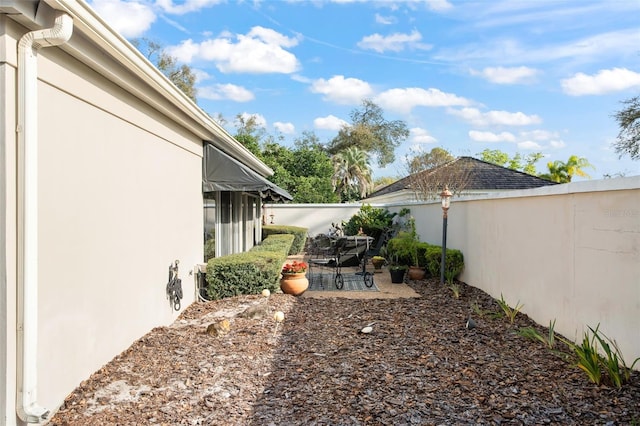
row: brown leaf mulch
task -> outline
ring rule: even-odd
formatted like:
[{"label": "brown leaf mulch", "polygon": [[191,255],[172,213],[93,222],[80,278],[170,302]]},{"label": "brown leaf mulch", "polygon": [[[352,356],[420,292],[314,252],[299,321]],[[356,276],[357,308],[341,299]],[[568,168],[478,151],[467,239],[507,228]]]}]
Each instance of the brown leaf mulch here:
[{"label": "brown leaf mulch", "polygon": [[[583,373],[541,344],[516,335],[515,328],[534,325],[525,315],[518,315],[514,324],[488,313],[500,310],[494,300],[480,290],[461,284],[462,295],[458,300],[436,282],[424,281],[411,284],[424,297],[417,299],[330,299],[296,298],[282,294],[272,295],[268,300],[260,296],[244,296],[190,306],[171,327],[157,327],[85,381],[68,398],[50,422],[55,425],[157,424],[168,425],[389,425],[508,424],[617,425],[640,424],[640,373],[633,372],[631,382],[619,390],[591,384]],[[207,334],[207,327],[226,318],[230,324],[229,333]],[[286,320],[276,328],[273,312],[284,311]],[[469,315],[473,315],[478,327],[469,330],[464,326]],[[473,313],[472,303],[487,313],[481,316]],[[369,324],[373,330],[369,335],[359,331]],[[237,315],[252,307],[252,315]]]}]

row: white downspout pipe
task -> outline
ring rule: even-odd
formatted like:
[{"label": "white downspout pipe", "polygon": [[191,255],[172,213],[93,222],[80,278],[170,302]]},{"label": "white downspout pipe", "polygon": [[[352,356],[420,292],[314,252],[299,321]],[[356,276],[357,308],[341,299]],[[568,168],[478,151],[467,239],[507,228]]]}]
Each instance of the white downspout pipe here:
[{"label": "white downspout pipe", "polygon": [[24,176],[22,208],[23,239],[21,252],[22,258],[22,314],[18,319],[18,336],[22,338],[21,370],[18,375],[18,392],[17,411],[19,418],[28,423],[38,423],[45,419],[50,411],[38,405],[37,398],[38,293],[38,144],[37,51],[41,48],[63,44],[70,39],[73,29],[73,19],[67,14],[57,11],[53,27],[27,33],[18,42],[18,105],[17,128],[18,146],[23,148],[23,170]]}]

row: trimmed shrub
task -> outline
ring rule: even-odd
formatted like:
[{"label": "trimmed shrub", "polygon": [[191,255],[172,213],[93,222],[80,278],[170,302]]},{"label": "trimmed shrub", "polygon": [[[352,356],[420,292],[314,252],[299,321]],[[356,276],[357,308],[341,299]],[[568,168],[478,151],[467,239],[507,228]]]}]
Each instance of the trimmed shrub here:
[{"label": "trimmed shrub", "polygon": [[432,246],[428,243],[424,242],[418,242],[417,245],[418,267],[419,265],[422,269],[427,267],[426,252],[429,247],[431,247]]},{"label": "trimmed shrub", "polygon": [[207,263],[207,293],[209,298],[213,300],[247,294],[259,294],[264,288],[273,291],[278,290],[278,281],[282,265],[286,259],[286,254],[279,251],[258,251],[252,252],[240,253],[212,259]]},{"label": "trimmed shrub", "polygon": [[253,247],[249,252],[276,251],[286,253],[288,253],[291,247],[294,242],[295,236],[292,234],[273,234],[268,237],[259,244]]},{"label": "trimmed shrub", "polygon": [[263,225],[262,230],[262,237],[264,241],[268,236],[276,234],[293,234],[295,238],[288,254],[291,255],[301,253],[304,249],[308,231],[308,228],[280,225]]},{"label": "trimmed shrub", "polygon": [[[417,250],[418,241],[409,233],[405,231],[400,231],[397,236],[392,238],[387,242],[386,251],[389,258],[394,260],[394,263],[401,265],[414,266],[416,265],[415,258]],[[418,264],[420,261],[418,258]]]},{"label": "trimmed shrub", "polygon": [[213,258],[208,261],[206,276],[208,297],[212,300],[247,294],[259,294],[264,288],[275,292],[279,287],[278,282],[282,266],[285,262],[295,237],[291,234],[276,234],[268,237],[248,252],[235,254],[218,258]]},{"label": "trimmed shrub", "polygon": [[[464,260],[462,252],[456,249],[446,249],[445,276],[449,275],[455,278],[464,270]],[[441,246],[430,246],[426,249],[425,258],[428,272],[435,277],[440,276],[441,266],[442,249]]]}]

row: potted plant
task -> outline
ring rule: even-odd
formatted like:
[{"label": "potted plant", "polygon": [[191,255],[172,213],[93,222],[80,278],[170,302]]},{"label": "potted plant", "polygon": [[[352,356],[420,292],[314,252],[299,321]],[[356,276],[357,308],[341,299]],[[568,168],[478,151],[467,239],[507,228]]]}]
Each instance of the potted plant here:
[{"label": "potted plant", "polygon": [[382,267],[386,262],[386,261],[385,257],[381,256],[373,256],[371,261],[374,267],[374,272],[381,272]]},{"label": "potted plant", "polygon": [[388,269],[390,273],[391,281],[393,283],[399,284],[404,282],[404,277],[408,268],[407,266],[402,264],[398,263],[398,256],[391,256],[391,261],[389,265]]},{"label": "potted plant", "polygon": [[302,261],[293,260],[293,262],[284,264],[281,272],[282,276],[280,280],[280,289],[286,294],[299,295],[303,293],[307,290],[309,283],[306,277],[306,273],[308,269],[308,264]]},{"label": "potted plant", "polygon": [[406,220],[404,227],[405,229],[399,232],[397,236],[388,241],[387,250],[392,253],[399,259],[399,263],[407,266],[409,271],[409,279],[414,280],[419,280],[424,278],[425,274],[425,270],[419,264],[418,253],[419,239],[415,227],[415,219],[412,217]]}]

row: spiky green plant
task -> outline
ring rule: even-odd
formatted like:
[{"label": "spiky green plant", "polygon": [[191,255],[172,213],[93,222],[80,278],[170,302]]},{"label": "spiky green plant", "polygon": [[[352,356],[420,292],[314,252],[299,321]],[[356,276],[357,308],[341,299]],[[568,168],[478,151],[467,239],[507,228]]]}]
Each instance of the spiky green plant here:
[{"label": "spiky green plant", "polygon": [[556,320],[555,319],[552,321],[550,321],[548,334],[546,336],[534,328],[532,327],[524,327],[517,330],[518,334],[524,337],[534,341],[538,341],[546,345],[549,349],[553,349],[555,344],[555,333],[554,329]]},{"label": "spiky green plant", "polygon": [[524,304],[520,304],[519,300],[514,308],[510,307],[506,301],[505,301],[501,292],[501,299],[496,301],[498,304],[512,324],[513,324],[517,315],[524,306]]}]

